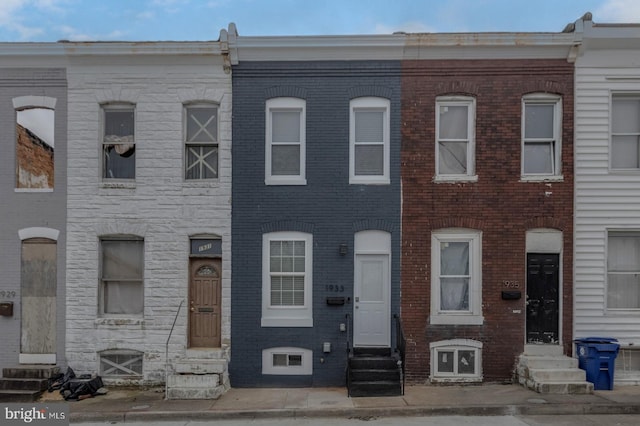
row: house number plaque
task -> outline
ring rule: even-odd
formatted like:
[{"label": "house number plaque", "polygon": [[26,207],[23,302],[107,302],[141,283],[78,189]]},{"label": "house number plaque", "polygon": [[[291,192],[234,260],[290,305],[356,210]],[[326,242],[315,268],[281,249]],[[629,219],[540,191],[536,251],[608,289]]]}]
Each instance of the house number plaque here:
[{"label": "house number plaque", "polygon": [[511,289],[520,288],[520,282],[516,280],[506,280],[502,281],[503,288],[509,288]]}]

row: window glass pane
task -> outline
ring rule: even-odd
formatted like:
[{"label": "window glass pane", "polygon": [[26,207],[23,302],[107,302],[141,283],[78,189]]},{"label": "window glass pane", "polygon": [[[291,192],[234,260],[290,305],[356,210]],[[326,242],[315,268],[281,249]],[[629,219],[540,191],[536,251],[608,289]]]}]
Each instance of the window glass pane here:
[{"label": "window glass pane", "polygon": [[623,308],[631,309],[640,308],[640,276],[637,274],[608,274],[607,307],[610,308],[625,309]]},{"label": "window glass pane", "polygon": [[640,99],[627,98],[619,96],[620,97],[614,97],[612,108],[612,131],[615,133],[640,133]]},{"label": "window glass pane", "polygon": [[212,108],[187,108],[187,142],[217,142],[217,108],[210,107]]},{"label": "window glass pane", "polygon": [[471,350],[458,350],[458,374],[475,374],[475,351]]},{"label": "window glass pane", "polygon": [[118,143],[134,143],[134,113],[133,109],[124,109],[122,110],[104,110],[105,123],[104,128],[105,142]]},{"label": "window glass pane", "polygon": [[441,277],[440,282],[440,288],[441,310],[446,311],[469,311],[469,278],[449,278]]},{"label": "window glass pane", "polygon": [[524,144],[524,174],[549,174],[553,173],[553,142],[543,143],[531,143],[529,142]]},{"label": "window glass pane", "polygon": [[440,114],[439,127],[439,139],[468,139],[468,106],[458,106],[442,105],[439,110]]},{"label": "window glass pane", "polygon": [[143,241],[109,240],[104,240],[102,243],[102,278],[106,280],[123,279],[142,280],[143,274]]},{"label": "window glass pane", "polygon": [[287,354],[273,354],[273,366],[284,367],[288,366],[287,365]]},{"label": "window glass pane", "polygon": [[130,145],[118,144],[116,145],[105,145],[104,150],[105,162],[104,169],[104,177],[110,179],[135,179],[135,145]]},{"label": "window glass pane", "polygon": [[383,274],[384,268],[382,261],[360,261],[361,266],[360,270],[361,276],[361,301],[365,301],[369,302],[374,301],[384,301],[383,289],[384,287],[383,282],[384,278]]},{"label": "window glass pane", "polygon": [[525,139],[536,138],[540,138],[553,139],[553,126],[554,104],[525,104]]},{"label": "window glass pane", "polygon": [[366,175],[372,175],[379,176],[383,175],[384,168],[383,163],[383,145],[355,145],[355,174],[359,176]]},{"label": "window glass pane", "polygon": [[141,282],[130,282],[106,281],[104,284],[104,312],[110,314],[139,314],[143,312],[143,287]]},{"label": "window glass pane", "polygon": [[454,373],[454,351],[437,351],[437,369],[439,373]]},{"label": "window glass pane", "polygon": [[24,109],[16,112],[16,138],[17,188],[29,188],[48,189],[54,187],[54,110],[41,108]]},{"label": "window glass pane", "polygon": [[617,235],[613,233],[609,235],[608,244],[608,268],[609,272],[640,272],[640,235]]},{"label": "window glass pane", "polygon": [[441,260],[440,271],[441,275],[469,275],[469,242],[441,242]]},{"label": "window glass pane", "polygon": [[612,160],[611,158],[613,168],[631,168],[635,169],[640,167],[639,149],[640,141],[640,136],[632,135],[623,136],[617,135],[619,136],[614,135],[612,138]]},{"label": "window glass pane", "polygon": [[271,170],[272,175],[300,175],[300,145],[272,145]]},{"label": "window glass pane", "polygon": [[382,143],[384,139],[383,134],[383,123],[384,113],[383,111],[369,110],[355,110],[354,114],[355,116],[355,143],[364,142],[378,142]]},{"label": "window glass pane", "polygon": [[438,174],[466,174],[467,170],[467,142],[439,142],[439,167]]},{"label": "window glass pane", "polygon": [[300,111],[272,111],[272,142],[276,143],[289,142],[300,142]]},{"label": "window glass pane", "polygon": [[302,355],[289,355],[289,366],[302,366]]},{"label": "window glass pane", "polygon": [[186,149],[186,179],[211,179],[217,177],[218,155],[218,148],[215,146],[206,145],[202,146],[190,145]]}]

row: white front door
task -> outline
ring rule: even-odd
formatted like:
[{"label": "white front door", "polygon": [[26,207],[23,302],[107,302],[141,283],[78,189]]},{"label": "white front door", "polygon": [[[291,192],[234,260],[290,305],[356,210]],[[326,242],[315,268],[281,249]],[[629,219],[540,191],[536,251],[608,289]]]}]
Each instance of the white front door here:
[{"label": "white front door", "polygon": [[390,289],[389,256],[373,254],[356,254],[355,263],[354,310],[354,346],[367,346],[390,347]]}]

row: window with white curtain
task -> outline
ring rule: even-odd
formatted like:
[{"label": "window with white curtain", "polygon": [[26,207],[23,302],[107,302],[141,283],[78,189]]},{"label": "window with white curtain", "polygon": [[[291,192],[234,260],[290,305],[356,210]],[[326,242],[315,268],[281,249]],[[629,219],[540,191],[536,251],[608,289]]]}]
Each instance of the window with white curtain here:
[{"label": "window with white curtain", "polygon": [[265,174],[265,183],[269,185],[306,185],[306,179],[306,100],[287,97],[270,99],[266,101]]},{"label": "window with white curtain", "polygon": [[389,166],[390,144],[389,115],[390,103],[388,99],[371,97],[354,98],[350,103],[350,184],[390,184]]},{"label": "window with white curtain", "polygon": [[543,179],[550,176],[561,175],[560,155],[561,151],[561,132],[562,128],[561,119],[561,99],[557,96],[544,94],[525,95],[522,106],[522,173],[523,177]]},{"label": "window with white curtain", "polygon": [[475,99],[468,97],[439,97],[436,101],[436,172],[437,178],[447,180],[469,180],[475,173],[474,154],[475,146]]},{"label": "window with white curtain", "polygon": [[612,98],[611,127],[611,160],[610,158],[611,169],[626,170],[640,170],[640,94],[613,94]]},{"label": "window with white curtain", "polygon": [[143,279],[144,261],[144,240],[134,237],[103,237],[100,241],[101,256],[100,283],[100,308],[101,314],[107,316],[116,315],[142,315],[144,291]]},{"label": "window with white curtain", "polygon": [[609,231],[608,236],[607,269],[607,308],[612,310],[619,309],[640,309],[640,231]]},{"label": "window with white curtain", "polygon": [[481,254],[481,233],[473,230],[453,228],[432,233],[432,237],[431,324],[482,324],[481,298],[482,288],[481,267],[482,263]]}]

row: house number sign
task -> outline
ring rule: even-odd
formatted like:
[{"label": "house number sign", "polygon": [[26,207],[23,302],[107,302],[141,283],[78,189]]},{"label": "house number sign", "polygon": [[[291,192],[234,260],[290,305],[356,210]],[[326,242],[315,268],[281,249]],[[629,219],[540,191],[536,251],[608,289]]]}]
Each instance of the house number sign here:
[{"label": "house number sign", "polygon": [[326,291],[329,292],[339,292],[341,293],[345,291],[344,285],[326,285]]},{"label": "house number sign", "polygon": [[0,298],[15,298],[16,296],[16,291],[6,291],[2,290],[4,291],[0,291]]},{"label": "house number sign", "polygon": [[513,289],[520,288],[520,282],[516,280],[506,280],[502,281],[503,288],[508,288]]}]

